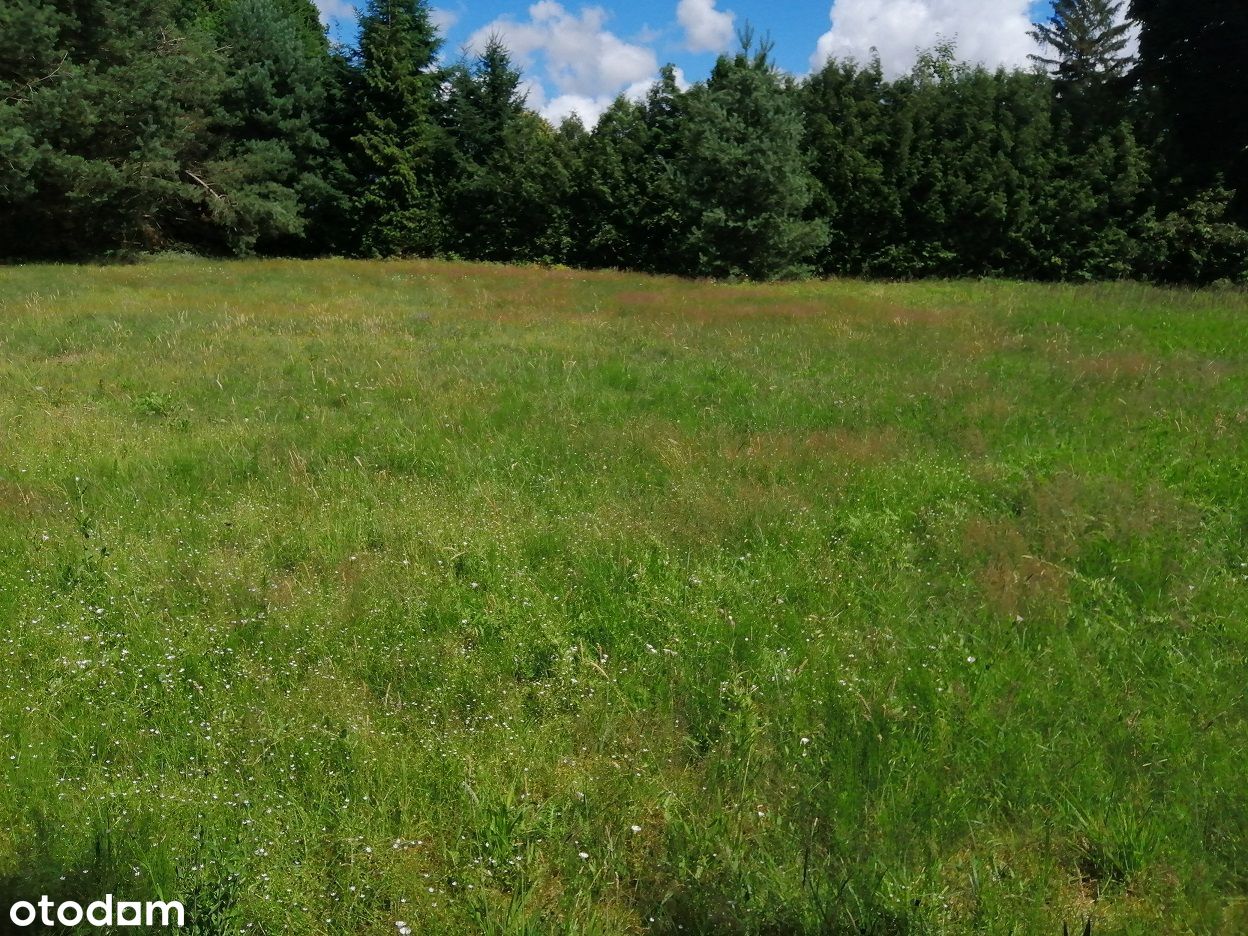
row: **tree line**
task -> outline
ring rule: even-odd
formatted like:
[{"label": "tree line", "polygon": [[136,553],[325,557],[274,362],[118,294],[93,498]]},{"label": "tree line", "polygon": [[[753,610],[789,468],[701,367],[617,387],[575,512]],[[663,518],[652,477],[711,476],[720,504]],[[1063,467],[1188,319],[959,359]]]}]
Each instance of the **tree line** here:
[{"label": "tree line", "polygon": [[[61,260],[177,248],[217,254],[412,256],[565,264],[697,276],[769,279],[813,274],[891,277],[993,275],[1046,279],[1136,278],[1169,283],[1248,279],[1248,4],[1204,0],[1060,0],[1034,34],[1046,50],[1029,70],[990,70],[960,62],[952,44],[935,42],[907,75],[889,80],[878,62],[834,61],[801,80],[775,67],[769,44],[743,34],[740,51],[720,57],[707,79],[685,88],[668,66],[643,100],[617,99],[591,130],[573,117],[554,128],[527,107],[520,74],[503,44],[493,40],[472,60],[448,62],[426,0],[367,0],[352,49],[331,45],[311,0],[5,0],[0,6],[0,258]],[[1131,55],[1124,11],[1139,24],[1139,55]]]}]

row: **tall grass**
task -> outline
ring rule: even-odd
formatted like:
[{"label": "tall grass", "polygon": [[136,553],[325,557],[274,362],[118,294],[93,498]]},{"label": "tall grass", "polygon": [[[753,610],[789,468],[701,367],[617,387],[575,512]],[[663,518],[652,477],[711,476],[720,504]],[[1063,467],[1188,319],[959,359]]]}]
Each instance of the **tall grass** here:
[{"label": "tall grass", "polygon": [[0,895],[184,899],[195,933],[886,933],[1101,933],[1236,933],[1248,931],[1248,299],[1238,293],[980,283],[723,286],[630,276],[418,263],[165,261],[133,266],[7,268],[0,285]]}]

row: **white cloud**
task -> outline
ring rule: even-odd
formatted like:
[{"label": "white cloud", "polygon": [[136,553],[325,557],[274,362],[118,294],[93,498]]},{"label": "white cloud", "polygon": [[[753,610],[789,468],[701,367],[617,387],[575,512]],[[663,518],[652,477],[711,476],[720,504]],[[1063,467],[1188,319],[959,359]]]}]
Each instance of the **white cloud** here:
[{"label": "white cloud", "polygon": [[[587,127],[594,127],[619,94],[590,96],[570,94],[558,96],[547,102],[539,87],[537,96],[530,95],[529,102],[547,121],[557,125],[566,118],[576,114]],[[631,84],[621,92],[626,99],[639,102],[646,98],[658,79],[648,79]],[[678,68],[676,72],[676,84],[687,91],[689,85],[682,70]]]},{"label": "white cloud", "polygon": [[315,0],[318,9],[322,20],[327,23],[335,19],[353,19],[357,13],[355,3],[348,0]]},{"label": "white cloud", "polygon": [[721,11],[716,8],[716,0],[679,0],[677,7],[677,19],[684,31],[687,49],[694,52],[721,52],[728,48],[734,37],[735,14],[730,11]]},{"label": "white cloud", "polygon": [[455,11],[436,7],[430,9],[430,18],[433,25],[437,28],[441,35],[445,37],[446,33],[457,24],[460,18],[460,13]]},{"label": "white cloud", "polygon": [[916,49],[930,47],[939,39],[955,40],[959,59],[991,66],[1028,66],[1028,53],[1038,51],[1035,42],[1027,35],[1032,25],[1029,0],[835,0],[831,10],[832,28],[819,39],[817,49],[811,60],[812,67],[819,68],[830,59],[852,58],[865,62],[871,58],[873,48],[878,50],[885,72],[894,76],[909,70],[916,61]]},{"label": "white cloud", "polygon": [[605,28],[609,14],[602,8],[595,6],[583,8],[576,15],[554,0],[541,0],[528,8],[529,19],[522,21],[504,15],[475,32],[467,42],[469,50],[480,51],[491,36],[499,37],[527,73],[537,68],[556,93],[548,96],[543,87],[535,82],[528,83],[530,105],[554,123],[573,112],[588,124],[594,124],[616,95],[639,84],[649,85],[658,70],[657,57],[652,49],[625,42]]}]

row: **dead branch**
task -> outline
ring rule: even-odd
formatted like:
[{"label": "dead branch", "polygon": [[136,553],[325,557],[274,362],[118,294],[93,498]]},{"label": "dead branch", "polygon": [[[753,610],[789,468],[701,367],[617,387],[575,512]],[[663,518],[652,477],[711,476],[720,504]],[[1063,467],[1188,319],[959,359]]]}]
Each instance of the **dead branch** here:
[{"label": "dead branch", "polygon": [[201,186],[211,195],[219,201],[225,200],[223,195],[214,190],[211,185],[189,169],[183,169],[186,175]]},{"label": "dead branch", "polygon": [[57,77],[65,66],[68,58],[68,52],[62,54],[62,59],[50,73],[40,78],[30,81],[19,90],[13,92],[4,98],[4,103],[20,103],[30,97],[38,86]]}]

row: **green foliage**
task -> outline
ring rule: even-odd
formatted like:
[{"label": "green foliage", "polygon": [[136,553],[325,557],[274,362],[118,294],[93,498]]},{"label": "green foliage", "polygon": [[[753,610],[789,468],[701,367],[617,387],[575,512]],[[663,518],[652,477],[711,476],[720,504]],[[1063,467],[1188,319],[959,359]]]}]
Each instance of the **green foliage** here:
[{"label": "green foliage", "polygon": [[1149,215],[1142,221],[1140,239],[1144,259],[1139,268],[1145,274],[1167,282],[1217,282],[1248,283],[1248,231],[1226,219],[1232,193],[1224,189],[1215,189],[1199,194],[1188,204],[1159,218]]},{"label": "green foliage", "polygon": [[1132,27],[1125,17],[1126,0],[1056,0],[1049,22],[1037,24],[1032,31],[1031,36],[1054,56],[1032,55],[1032,60],[1049,69],[1054,77],[1054,90],[1072,116],[1078,132],[1086,133],[1123,118],[1131,59],[1127,51],[1131,43]]},{"label": "green foliage", "polygon": [[641,103],[620,97],[607,110],[590,135],[577,138],[572,205],[574,231],[573,258],[584,265],[655,272],[673,272],[681,269],[676,246],[686,223],[684,182],[678,166],[682,157],[680,133],[687,103],[685,93],[678,85],[675,69],[668,65]]},{"label": "green foliage", "polygon": [[312,0],[9,0],[0,17],[0,257],[69,257],[181,248],[215,253],[454,257],[503,262],[561,263],[728,279],[763,279],[844,274],[886,277],[1005,276],[1053,279],[1239,280],[1244,274],[1240,243],[1248,202],[1248,142],[1238,124],[1223,119],[1248,92],[1236,52],[1248,31],[1242,12],[1209,3],[1138,0],[1130,8],[1142,25],[1140,68],[1128,74],[1128,29],[1116,0],[1061,0],[1034,34],[1047,48],[1041,71],[991,71],[961,63],[952,42],[938,41],[907,75],[887,81],[879,63],[830,62],[801,82],[780,73],[747,33],[740,54],[720,57],[708,78],[687,87],[669,65],[645,94],[616,100],[591,129],[572,119],[557,130],[533,113],[524,98],[522,77],[500,40],[489,41],[476,58],[446,68],[439,58],[442,43],[426,0],[372,0],[361,11],[358,48],[331,47]]},{"label": "green foliage", "polygon": [[811,261],[827,239],[826,222],[805,217],[814,197],[814,185],[802,147],[801,113],[792,89],[771,62],[769,46],[753,52],[748,37],[737,55],[720,57],[708,81],[688,94],[679,131],[679,210],[683,222],[672,243],[676,271],[692,275],[767,280],[801,275],[809,271]]},{"label": "green foliage", "polygon": [[443,73],[435,60],[441,45],[426,0],[370,0],[360,16],[358,114],[352,166],[359,188],[352,211],[361,252],[369,256],[431,255],[443,248],[445,237],[440,184],[436,170],[445,156],[446,140],[435,119]]},{"label": "green foliage", "polygon": [[[1157,278],[1141,261],[1136,227],[1150,190],[1150,163],[1148,153],[1136,140],[1130,126],[1125,123],[1105,130],[1092,140],[1069,147],[1054,144],[1056,158],[1051,178],[1043,190],[1045,224],[1037,274],[1077,280],[1118,279],[1136,275]],[[1066,124],[1059,120],[1056,130],[1060,141]]]},{"label": "green foliage", "polygon": [[860,273],[870,269],[904,227],[905,209],[897,181],[906,162],[906,148],[897,144],[909,142],[909,127],[877,60],[865,68],[851,62],[830,61],[800,87],[806,150],[810,155],[812,172],[817,184],[811,213],[828,221],[829,239],[818,263],[823,273]]},{"label": "green foliage", "polygon": [[1168,172],[1181,181],[1176,193],[1185,199],[1212,185],[1224,184],[1237,193],[1236,216],[1241,223],[1248,223],[1248,122],[1231,117],[1242,112],[1243,101],[1248,98],[1248,68],[1244,67],[1248,37],[1248,4],[1218,0],[1131,0],[1131,14],[1140,24],[1139,76],[1148,93],[1149,123],[1158,137],[1158,148],[1168,161]]},{"label": "green foliage", "polygon": [[208,52],[201,36],[174,33],[161,0],[98,0],[87,5],[67,2],[6,5],[5,16],[22,22],[4,22],[3,57],[9,70],[0,111],[0,145],[6,156],[0,180],[9,196],[0,205],[0,256],[70,256],[81,252],[166,244],[170,225],[179,217],[205,210],[205,195],[191,178],[204,150],[201,132],[213,111],[217,72],[203,69]]},{"label": "green foliage", "polygon": [[903,212],[900,230],[893,230],[889,245],[868,270],[908,275],[980,275],[1035,269],[1037,243],[1043,221],[1037,210],[1038,194],[1050,176],[1051,138],[1046,87],[1039,78],[1018,73],[991,72],[958,64],[949,49],[921,59],[912,74],[899,80],[891,91],[904,128],[905,145],[895,161],[894,178]]},{"label": "green foliage", "polygon": [[464,258],[497,261],[562,261],[569,251],[566,204],[568,200],[570,151],[553,129],[526,109],[518,71],[512,66],[510,56],[498,40],[491,40],[473,65],[453,69],[444,120],[454,148],[454,165],[444,201],[449,251]]},{"label": "green foliage", "polygon": [[220,11],[215,30],[223,51],[227,76],[221,85],[218,138],[205,174],[205,184],[222,196],[209,199],[209,221],[233,252],[244,253],[261,247],[296,253],[312,219],[329,209],[341,196],[331,184],[337,168],[322,132],[326,117],[327,48],[320,33],[310,31],[306,18],[271,0],[231,0]]}]

